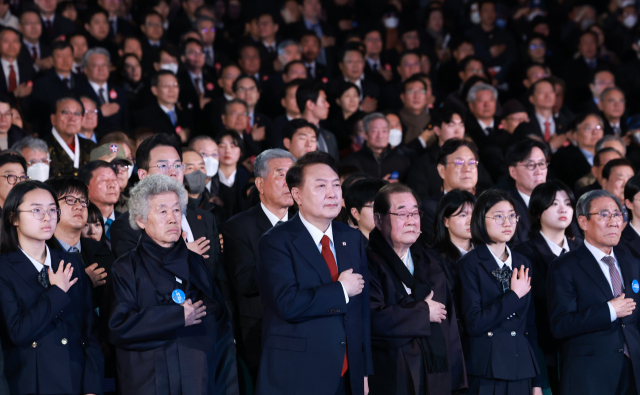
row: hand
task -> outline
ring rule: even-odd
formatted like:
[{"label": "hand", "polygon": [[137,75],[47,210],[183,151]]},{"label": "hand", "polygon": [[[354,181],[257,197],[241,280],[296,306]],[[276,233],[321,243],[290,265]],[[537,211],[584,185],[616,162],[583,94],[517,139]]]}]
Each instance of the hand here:
[{"label": "hand", "polygon": [[189,139],[190,135],[190,129],[188,128],[183,128],[176,131],[180,139],[183,144],[186,144]]},{"label": "hand", "polygon": [[365,376],[364,379],[364,395],[368,395],[369,394],[368,377],[369,376]]},{"label": "hand", "polygon": [[504,44],[495,44],[489,48],[490,54],[493,58],[495,58],[501,55],[506,49],[506,45]]},{"label": "hand", "polygon": [[635,309],[636,304],[634,300],[630,298],[625,298],[625,294],[622,294],[616,298],[612,299],[610,302],[613,306],[616,313],[617,318],[622,318],[631,315]]},{"label": "hand", "polygon": [[339,275],[338,281],[340,281],[344,287],[349,297],[355,296],[361,293],[364,287],[364,280],[361,274],[353,273],[353,268],[348,270],[344,271]]},{"label": "hand", "polygon": [[514,268],[511,279],[511,289],[521,298],[527,294],[531,289],[531,284],[530,286],[531,279],[529,276],[529,268],[525,269],[523,264],[519,271]]},{"label": "hand", "polygon": [[203,95],[199,97],[199,104],[201,109],[205,109],[204,108],[209,102],[211,102],[211,98],[208,98]]},{"label": "hand", "polygon": [[556,150],[563,146],[565,142],[566,142],[568,137],[566,133],[562,134],[554,134],[549,141],[549,144],[553,150]]},{"label": "hand", "polygon": [[532,390],[532,395],[543,395],[543,393],[541,387],[533,387]]},{"label": "hand", "polygon": [[330,36],[326,36],[324,34],[321,38],[321,44],[322,48],[333,46],[335,46],[335,38]]},{"label": "hand", "polygon": [[107,276],[106,270],[102,267],[98,267],[98,263],[94,263],[85,269],[86,274],[90,277],[94,288],[105,284],[107,280],[104,280]]},{"label": "hand", "polygon": [[393,79],[393,72],[391,68],[380,67],[378,71],[383,77],[387,83]]},{"label": "hand", "polygon": [[185,327],[201,323],[200,317],[201,318],[206,315],[206,308],[201,300],[193,304],[188,297],[182,305],[184,307],[185,321]]},{"label": "hand", "polygon": [[204,236],[192,242],[187,242],[187,232],[183,230],[182,235],[183,239],[184,239],[188,249],[201,255],[206,259],[209,258],[209,255],[204,255],[204,253],[210,249],[210,240],[207,240]]},{"label": "hand", "polygon": [[390,173],[383,177],[383,180],[388,181],[390,183],[397,183],[400,181],[397,179],[390,179],[391,175]]},{"label": "hand", "polygon": [[71,279],[73,272],[73,268],[71,264],[72,263],[68,263],[65,268],[63,259],[61,260],[58,268],[58,272],[54,273],[50,266],[48,270],[49,281],[51,285],[56,285],[66,293],[72,285],[74,285],[78,280],[78,276],[72,280]]},{"label": "hand", "polygon": [[45,58],[36,60],[35,64],[41,72],[42,71],[50,68],[53,67],[53,60],[51,56]]},{"label": "hand", "polygon": [[263,126],[259,127],[255,122],[251,130],[251,135],[254,141],[263,141],[265,138],[265,127]]},{"label": "hand", "polygon": [[109,163],[116,158],[117,154],[117,152],[112,152],[112,153],[105,155],[99,158],[98,159]]},{"label": "hand", "polygon": [[446,314],[447,314],[445,306],[443,304],[433,300],[434,291],[433,290],[425,300],[429,307],[430,315],[430,322],[435,322],[440,323],[444,320],[446,320]]},{"label": "hand", "polygon": [[362,112],[369,113],[376,111],[378,102],[377,99],[368,96],[363,99],[361,105]]},{"label": "hand", "polygon": [[33,85],[29,86],[26,82],[19,84],[13,92],[15,97],[19,98],[27,96],[31,94],[32,93]]},{"label": "hand", "polygon": [[223,236],[222,234],[219,234],[219,238],[221,250],[222,253],[223,251],[223,243],[224,245]]},{"label": "hand", "polygon": [[101,104],[100,110],[103,116],[105,117],[109,117],[115,114],[119,111],[120,107],[119,104],[114,102],[115,103],[106,103],[102,105]]},{"label": "hand", "polygon": [[353,21],[348,19],[343,19],[338,22],[338,26],[341,31],[345,31],[352,30],[353,28]]},{"label": "hand", "polygon": [[428,128],[424,130],[420,135],[425,142],[426,143],[428,143],[430,139],[434,134],[434,133],[433,129],[428,129]]}]

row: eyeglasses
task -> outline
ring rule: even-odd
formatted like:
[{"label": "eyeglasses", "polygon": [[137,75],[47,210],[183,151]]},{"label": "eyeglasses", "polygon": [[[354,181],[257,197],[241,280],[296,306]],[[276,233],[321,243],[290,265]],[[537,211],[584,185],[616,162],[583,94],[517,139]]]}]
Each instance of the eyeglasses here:
[{"label": "eyeglasses", "polygon": [[534,171],[537,167],[541,170],[546,170],[549,164],[546,162],[539,162],[537,163],[533,162],[529,162],[525,164],[519,164],[516,166],[521,166],[525,167],[530,171]]},{"label": "eyeglasses", "polygon": [[423,211],[419,210],[418,211],[410,212],[411,213],[405,212],[393,213],[389,212],[388,214],[397,216],[401,221],[405,221],[409,219],[409,218],[413,218],[418,219],[422,217],[423,213]]},{"label": "eyeglasses", "polygon": [[84,113],[85,115],[90,114],[98,114],[99,110],[97,109],[93,109],[95,110],[85,110]]},{"label": "eyeglasses", "polygon": [[514,213],[507,216],[499,214],[492,217],[487,216],[484,218],[494,219],[495,223],[498,225],[503,225],[507,219],[508,217],[508,219],[511,224],[515,224],[519,221],[520,217]]},{"label": "eyeglasses", "polygon": [[7,180],[7,182],[9,185],[13,185],[17,183],[18,182],[26,181],[30,179],[30,177],[25,175],[24,176],[10,175],[2,175],[1,177],[5,177]]},{"label": "eyeglasses", "polygon": [[33,160],[26,163],[28,164],[26,165],[31,166],[38,163],[42,163],[46,165],[48,165],[52,162],[51,161],[50,159],[43,159],[41,160]]},{"label": "eyeglasses", "polygon": [[596,215],[603,221],[609,221],[610,219],[614,219],[615,223],[623,220],[624,215],[622,212],[618,211],[612,213],[608,211],[601,211],[603,212],[593,213],[587,213],[591,215]]},{"label": "eyeglasses", "polygon": [[128,171],[131,166],[132,165],[120,164],[114,164],[113,167],[116,172],[120,173],[124,172],[128,172]]},{"label": "eyeglasses", "polygon": [[545,45],[543,44],[531,44],[529,47],[530,50],[540,49],[544,49],[545,47]]},{"label": "eyeglasses", "polygon": [[255,92],[257,91],[257,87],[255,86],[251,86],[253,87],[239,87],[235,90],[239,93],[248,92]]},{"label": "eyeglasses", "polygon": [[35,208],[37,209],[27,210],[17,210],[17,212],[31,212],[36,220],[41,220],[46,216],[44,215],[48,213],[51,219],[56,219],[58,218],[60,214],[60,210],[56,208],[51,208],[47,210],[39,208]]},{"label": "eyeglasses", "polygon": [[62,109],[61,114],[65,116],[69,116],[82,117],[83,115],[83,113],[79,112],[72,112],[67,110],[63,110]]},{"label": "eyeglasses", "polygon": [[150,167],[157,167],[161,172],[165,174],[169,173],[170,169],[172,169],[177,172],[183,172],[185,167],[185,165],[181,163],[176,163],[171,165],[167,164],[160,164]]},{"label": "eyeglasses", "polygon": [[77,198],[73,196],[68,195],[62,197],[58,199],[58,201],[63,200],[70,206],[74,206],[79,202],[82,207],[85,208],[89,205],[89,200],[85,198]]},{"label": "eyeglasses", "polygon": [[424,89],[410,89],[406,91],[407,96],[408,95],[414,94],[426,94],[426,90]]},{"label": "eyeglasses", "polygon": [[188,56],[193,56],[191,55],[199,56],[203,56],[205,55],[204,52],[200,51],[190,51],[185,54]]},{"label": "eyeglasses", "polygon": [[216,29],[212,27],[213,28],[202,28],[201,31],[202,34],[206,34],[208,32],[214,33],[216,30]]},{"label": "eyeglasses", "polygon": [[470,167],[476,167],[480,164],[478,160],[470,160],[465,162],[464,160],[457,159],[451,162],[447,162],[447,164],[453,164],[458,168],[462,168],[465,164]]},{"label": "eyeglasses", "polygon": [[7,112],[0,113],[0,118],[11,118],[12,116],[12,115],[11,111],[7,111]]}]

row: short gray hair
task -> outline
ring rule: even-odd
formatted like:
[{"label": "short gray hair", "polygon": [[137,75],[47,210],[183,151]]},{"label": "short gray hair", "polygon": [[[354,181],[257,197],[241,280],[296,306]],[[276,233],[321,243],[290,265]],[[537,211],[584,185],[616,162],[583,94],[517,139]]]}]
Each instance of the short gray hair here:
[{"label": "short gray hair", "polygon": [[99,47],[94,47],[96,48],[89,49],[84,55],[82,59],[82,68],[84,69],[87,67],[90,57],[94,55],[102,55],[106,56],[109,63],[111,62],[111,59],[110,54],[105,48]]},{"label": "short gray hair", "polygon": [[619,142],[622,146],[624,151],[620,153],[623,157],[626,156],[626,145],[624,141],[619,137],[614,135],[606,135],[602,138],[596,143],[595,150],[596,153],[602,149],[603,149],[605,144],[610,141],[615,141]]},{"label": "short gray hair", "polygon": [[286,47],[295,45],[296,46],[297,46],[299,51],[302,52],[302,48],[300,44],[294,40],[290,39],[289,39],[282,41],[277,47],[277,52],[279,57],[283,54]]},{"label": "short gray hair", "polygon": [[295,163],[295,159],[291,153],[285,150],[278,148],[270,149],[264,151],[256,157],[254,164],[254,172],[255,176],[261,178],[266,179],[270,171],[269,165],[268,164],[270,160],[277,159],[290,159]]},{"label": "short gray hair", "polygon": [[389,122],[384,114],[380,112],[374,112],[367,115],[363,118],[363,128],[366,134],[367,133],[368,133],[370,125],[373,121],[380,119],[383,119],[387,124],[387,126],[389,126]]},{"label": "short gray hair", "polygon": [[600,101],[604,101],[605,97],[611,92],[616,91],[620,92],[623,96],[623,98],[626,97],[626,96],[623,90],[620,88],[616,86],[612,86],[614,87],[609,87],[604,89],[601,93],[600,97]]},{"label": "short gray hair", "polygon": [[479,83],[472,86],[469,90],[467,96],[467,102],[472,103],[470,102],[475,102],[477,93],[484,91],[491,91],[493,94],[495,99],[498,100],[498,92],[496,88],[486,83]]},{"label": "short gray hair", "polygon": [[589,220],[591,215],[590,213],[592,201],[596,199],[601,198],[607,197],[613,199],[617,206],[620,211],[622,211],[622,206],[618,198],[610,192],[605,190],[599,189],[600,190],[595,190],[584,193],[579,199],[576,205],[576,217],[585,216]]},{"label": "short gray hair", "polygon": [[22,151],[27,148],[29,148],[35,151],[45,152],[49,158],[49,151],[47,143],[44,140],[30,136],[27,136],[18,142],[14,144],[11,148],[22,155]]},{"label": "short gray hair", "polygon": [[134,230],[139,230],[136,220],[146,221],[149,213],[149,199],[160,194],[170,192],[174,192],[179,199],[182,213],[186,213],[188,198],[187,192],[183,185],[171,177],[163,174],[154,174],[146,177],[135,185],[131,190],[128,202],[129,214],[129,223]]}]

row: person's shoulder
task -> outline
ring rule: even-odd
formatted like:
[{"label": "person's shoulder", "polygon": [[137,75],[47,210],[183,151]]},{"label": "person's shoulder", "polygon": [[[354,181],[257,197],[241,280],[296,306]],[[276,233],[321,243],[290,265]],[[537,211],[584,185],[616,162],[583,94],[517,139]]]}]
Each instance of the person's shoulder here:
[{"label": "person's shoulder", "polygon": [[256,210],[262,210],[259,204],[239,213],[233,216],[225,222],[224,227],[225,230],[236,229],[244,225],[248,222],[257,217],[260,213]]},{"label": "person's shoulder", "polygon": [[513,247],[513,251],[520,254],[525,256],[530,257],[532,256],[535,250],[535,246],[533,242],[534,241],[530,239],[523,242],[519,243]]},{"label": "person's shoulder", "polygon": [[335,232],[335,230],[337,230],[347,237],[353,238],[357,238],[364,237],[359,229],[352,228],[352,227],[345,223],[335,220],[332,221],[332,226]]},{"label": "person's shoulder", "polygon": [[90,151],[97,146],[94,142],[88,139],[80,138],[79,139],[80,150],[85,152]]},{"label": "person's shoulder", "polygon": [[101,241],[97,241],[93,239],[89,238],[81,237],[81,244],[82,248],[92,252],[95,255],[113,255],[113,254],[107,244]]}]

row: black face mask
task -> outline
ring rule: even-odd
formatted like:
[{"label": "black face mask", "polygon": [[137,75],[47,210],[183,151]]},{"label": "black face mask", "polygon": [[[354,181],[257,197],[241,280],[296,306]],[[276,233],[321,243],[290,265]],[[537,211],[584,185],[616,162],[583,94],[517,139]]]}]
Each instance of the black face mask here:
[{"label": "black face mask", "polygon": [[204,191],[206,184],[206,178],[207,178],[206,174],[199,170],[194,171],[194,172],[184,175],[184,184],[189,193],[194,194],[200,194]]}]

